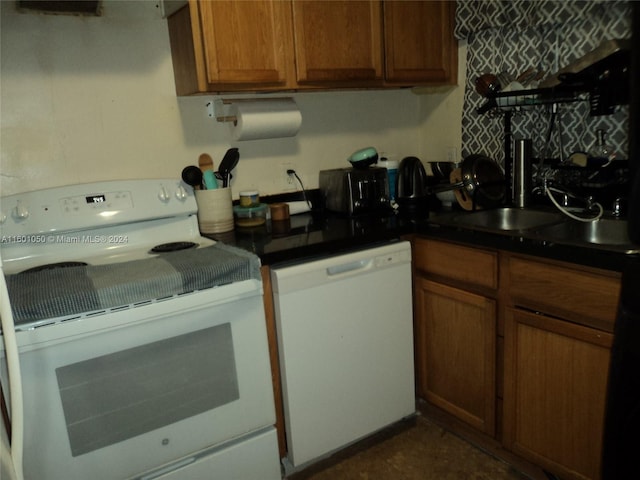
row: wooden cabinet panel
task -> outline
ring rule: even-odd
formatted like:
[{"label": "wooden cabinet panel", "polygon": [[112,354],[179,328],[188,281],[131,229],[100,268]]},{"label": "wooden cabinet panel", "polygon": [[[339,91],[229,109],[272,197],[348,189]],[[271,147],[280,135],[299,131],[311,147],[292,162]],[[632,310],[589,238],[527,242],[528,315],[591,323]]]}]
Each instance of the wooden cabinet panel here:
[{"label": "wooden cabinet panel", "polygon": [[265,318],[267,329],[267,336],[269,348],[269,355],[270,359],[276,418],[276,426],[278,441],[279,453],[281,458],[287,455],[287,448],[284,418],[284,406],[282,393],[280,369],[279,356],[277,342],[277,333],[270,267],[266,266],[261,266],[261,276],[263,284],[263,302],[265,313]]},{"label": "wooden cabinet panel", "polygon": [[612,273],[602,274],[585,269],[571,268],[514,256],[509,259],[509,293],[514,304],[564,318],[579,323],[603,329],[607,331],[613,331],[620,289],[620,275]]},{"label": "wooden cabinet panel", "polygon": [[447,1],[419,1],[343,0],[339,1],[305,0],[215,0],[189,0],[188,6],[179,10],[168,18],[169,33],[177,95],[187,95],[208,92],[290,90],[294,89],[392,87],[434,84],[455,84],[457,80],[457,43],[452,35],[455,3]]},{"label": "wooden cabinet panel", "polygon": [[620,288],[620,275],[614,272],[537,257],[454,244],[427,238],[414,238],[416,368],[419,397],[479,429],[501,439],[505,449],[567,480],[598,480],[599,474],[610,350]]},{"label": "wooden cabinet panel", "polygon": [[415,327],[418,380],[418,394],[423,398],[489,435],[493,435],[495,431],[495,368],[496,306],[493,300],[427,280],[420,277],[416,279],[415,296],[415,307],[416,323]]},{"label": "wooden cabinet panel", "polygon": [[453,35],[455,23],[455,2],[447,1],[388,1],[384,5],[385,78],[387,83],[393,83],[417,85],[427,83],[455,84],[457,80],[457,42]]},{"label": "wooden cabinet panel", "polygon": [[346,82],[357,81],[361,86],[363,81],[382,80],[382,23],[380,2],[367,0],[325,1],[293,1],[293,10],[297,80],[300,83]]},{"label": "wooden cabinet panel", "polygon": [[415,267],[427,273],[471,285],[492,289],[498,289],[498,256],[497,252],[474,248],[433,240],[418,238],[415,242],[414,255]]},{"label": "wooden cabinet panel", "polygon": [[607,378],[612,334],[548,317],[510,308],[506,316],[505,335],[504,446],[566,479],[599,479],[599,473]]},{"label": "wooden cabinet panel", "polygon": [[213,2],[198,2],[208,82],[214,84],[222,83],[285,84],[287,79],[287,65],[290,60],[287,41],[290,37],[291,16],[289,3],[275,0],[241,1],[225,1],[220,0]]},{"label": "wooden cabinet panel", "polygon": [[294,86],[291,2],[273,0],[241,1],[224,0],[210,1],[189,0],[189,7],[179,11],[168,19],[177,94],[182,95],[210,91],[272,89],[290,88]]}]

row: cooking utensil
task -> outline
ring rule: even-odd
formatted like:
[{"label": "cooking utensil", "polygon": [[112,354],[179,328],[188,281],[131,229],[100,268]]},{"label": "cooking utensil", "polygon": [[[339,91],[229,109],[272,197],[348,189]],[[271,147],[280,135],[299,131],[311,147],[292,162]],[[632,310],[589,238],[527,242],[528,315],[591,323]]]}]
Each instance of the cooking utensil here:
[{"label": "cooking utensil", "polygon": [[183,169],[181,174],[183,181],[187,184],[191,186],[195,189],[201,189],[203,178],[203,174],[200,168],[193,166],[188,166]]},{"label": "cooking utensil", "polygon": [[212,170],[205,170],[203,174],[203,181],[205,186],[207,190],[213,190],[218,188],[218,183],[215,174]]},{"label": "cooking utensil", "polygon": [[204,153],[199,156],[198,163],[200,168],[203,172],[206,170],[213,170],[214,166],[213,161],[210,155]]},{"label": "cooking utensil", "polygon": [[221,176],[223,181],[223,188],[227,188],[228,184],[230,173],[236,166],[239,160],[239,152],[238,148],[232,148],[227,150],[220,164],[218,172]]},{"label": "cooking utensil", "polygon": [[452,162],[439,162],[429,162],[432,174],[437,180],[442,181],[449,181],[451,171],[457,166]]},{"label": "cooking utensil", "polygon": [[214,166],[212,158],[208,154],[204,153],[199,156],[198,164],[203,175],[204,184],[207,190],[218,188],[217,182],[215,178],[214,171]]},{"label": "cooking utensil", "polygon": [[368,148],[361,149],[355,152],[350,156],[348,160],[354,168],[361,169],[367,168],[371,165],[377,162],[378,158],[378,154],[377,150],[373,147],[366,147]]},{"label": "cooking utensil", "polygon": [[494,93],[500,90],[501,86],[499,81],[496,75],[488,73],[483,74],[476,78],[475,83],[476,91],[484,97],[487,97],[489,93]]},{"label": "cooking utensil", "polygon": [[493,208],[503,203],[506,190],[506,185],[503,172],[496,162],[490,158],[480,154],[474,154],[466,157],[463,161],[461,167],[453,170],[450,175],[450,184],[427,188],[429,192],[434,193],[451,190],[455,191],[458,202],[463,209],[470,210],[481,208]]},{"label": "cooking utensil", "polygon": [[[459,205],[465,210],[473,210],[473,201],[464,189],[458,188],[454,190],[454,194]],[[462,183],[462,175],[461,168],[455,168],[450,174],[450,181],[452,185],[457,185]]]}]

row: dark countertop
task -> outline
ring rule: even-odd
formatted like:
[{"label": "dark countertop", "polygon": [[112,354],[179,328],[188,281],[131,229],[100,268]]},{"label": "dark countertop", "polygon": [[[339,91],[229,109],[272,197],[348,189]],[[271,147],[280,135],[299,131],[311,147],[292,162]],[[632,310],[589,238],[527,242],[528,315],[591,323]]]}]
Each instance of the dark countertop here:
[{"label": "dark countertop", "polygon": [[362,248],[396,239],[402,235],[415,232],[412,226],[393,214],[362,216],[352,218],[328,212],[314,212],[292,215],[288,223],[267,221],[265,225],[249,228],[236,227],[234,231],[222,234],[208,235],[212,238],[251,251],[259,256],[263,265],[272,265],[285,262],[294,262],[303,259],[315,258]]},{"label": "dark countertop", "polygon": [[244,249],[257,254],[264,266],[310,259],[349,251],[397,239],[406,234],[417,234],[436,239],[521,253],[620,272],[636,255],[628,255],[600,250],[553,244],[527,239],[450,227],[439,226],[429,222],[429,214],[411,216],[399,215],[394,213],[349,217],[325,211],[292,215],[288,224],[267,221],[265,225],[249,228],[236,227],[234,231],[209,237]]}]

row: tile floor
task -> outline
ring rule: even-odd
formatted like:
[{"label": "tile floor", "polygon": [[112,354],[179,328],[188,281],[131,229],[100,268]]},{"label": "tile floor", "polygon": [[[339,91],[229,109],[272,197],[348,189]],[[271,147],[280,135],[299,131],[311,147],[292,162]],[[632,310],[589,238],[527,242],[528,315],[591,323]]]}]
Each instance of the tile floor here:
[{"label": "tile floor", "polygon": [[377,440],[363,450],[361,446],[350,451],[340,453],[301,472],[290,476],[288,480],[526,480],[530,478],[515,470],[507,464],[487,454],[454,434],[447,431],[419,415],[408,424],[391,433],[381,440]]}]

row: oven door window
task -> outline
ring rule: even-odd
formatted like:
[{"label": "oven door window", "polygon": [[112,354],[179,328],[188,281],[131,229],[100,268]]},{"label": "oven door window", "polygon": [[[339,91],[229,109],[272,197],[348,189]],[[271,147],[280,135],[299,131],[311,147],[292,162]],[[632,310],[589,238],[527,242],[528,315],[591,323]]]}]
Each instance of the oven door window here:
[{"label": "oven door window", "polygon": [[231,326],[228,323],[79,362],[55,369],[72,456],[78,456],[145,433],[216,408],[239,399],[239,393]]}]

